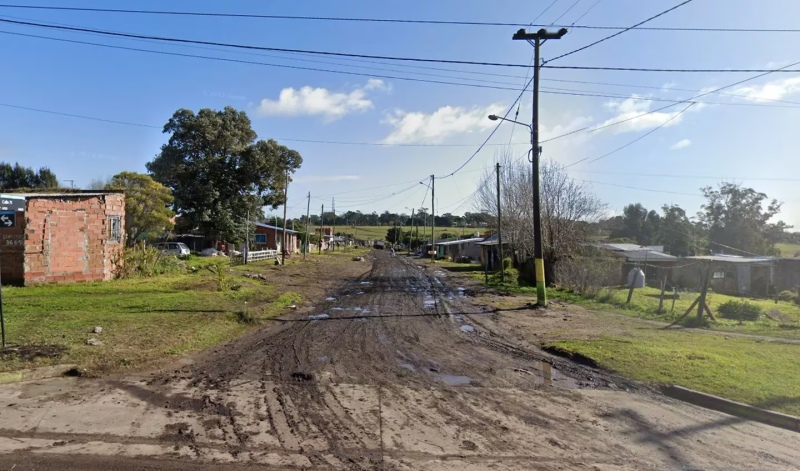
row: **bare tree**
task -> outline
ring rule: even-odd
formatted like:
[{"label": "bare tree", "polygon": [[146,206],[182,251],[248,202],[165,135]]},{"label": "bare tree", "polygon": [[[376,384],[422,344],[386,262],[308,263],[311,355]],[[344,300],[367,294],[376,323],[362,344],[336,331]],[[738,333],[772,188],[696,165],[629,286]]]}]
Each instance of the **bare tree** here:
[{"label": "bare tree", "polygon": [[[604,212],[606,207],[586,185],[571,178],[564,166],[550,160],[542,162],[540,173],[543,248],[545,260],[549,264],[557,262],[571,253],[586,240],[586,223],[595,222]],[[510,154],[509,148],[498,153],[497,158],[501,166],[501,206],[504,238],[519,252],[533,255],[532,192],[532,169],[529,161]],[[496,216],[497,207],[496,178],[494,169],[487,169],[477,190],[475,203],[478,208]]]}]

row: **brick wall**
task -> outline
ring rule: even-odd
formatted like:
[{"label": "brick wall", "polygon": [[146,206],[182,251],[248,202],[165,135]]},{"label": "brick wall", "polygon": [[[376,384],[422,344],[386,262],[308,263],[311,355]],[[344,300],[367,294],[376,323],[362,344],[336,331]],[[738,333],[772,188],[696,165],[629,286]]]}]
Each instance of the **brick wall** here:
[{"label": "brick wall", "polygon": [[[116,268],[121,261],[124,244],[124,195],[120,194],[102,195],[75,195],[52,197],[43,196],[29,197],[25,213],[24,272],[24,283],[91,281],[110,280],[116,275]],[[109,216],[119,216],[121,239],[117,242],[109,240],[110,228]]]}]

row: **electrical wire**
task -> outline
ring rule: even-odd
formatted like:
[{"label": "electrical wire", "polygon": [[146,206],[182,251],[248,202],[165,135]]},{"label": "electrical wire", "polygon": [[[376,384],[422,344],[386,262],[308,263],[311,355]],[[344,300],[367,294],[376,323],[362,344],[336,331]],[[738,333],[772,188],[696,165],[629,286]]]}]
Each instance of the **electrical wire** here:
[{"label": "electrical wire", "polygon": [[[559,0],[553,0],[546,8],[537,15],[531,23],[531,26],[557,3],[558,3]],[[522,25],[512,25],[515,26],[524,26]],[[511,25],[503,25],[506,26],[513,26]]]},{"label": "electrical wire", "polygon": [[576,0],[572,5],[552,22],[553,24],[557,22],[574,8],[581,0]]},{"label": "electrical wire", "polygon": [[576,23],[582,19],[598,5],[603,0],[595,0],[597,1],[593,4],[580,16],[570,25],[570,29],[571,28],[575,27],[575,23]]},{"label": "electrical wire", "polygon": [[[659,125],[646,133],[611,151],[601,156],[595,158],[586,163],[592,163],[607,157],[643,139],[657,131],[671,122],[694,105],[694,103],[690,103],[684,108],[676,113]],[[565,166],[565,168],[568,168],[585,161],[591,157],[585,157]]]},{"label": "electrical wire", "polygon": [[[609,71],[640,72],[654,72],[677,73],[747,73],[770,72],[776,72],[771,69],[735,69],[731,68],[725,69],[689,69],[645,68],[623,67],[591,66],[564,66],[542,65],[541,68],[569,70],[586,70]],[[787,73],[800,72],[800,69],[786,69],[777,71]]]},{"label": "electrical wire", "polygon": [[[528,26],[541,27],[549,26],[544,24],[531,24],[512,22],[492,22],[470,21],[435,20],[379,18],[339,17],[311,16],[273,15],[240,13],[181,11],[126,9],[94,8],[7,4],[0,4],[0,8],[84,12],[183,16],[262,19],[345,22],[367,22],[409,24],[419,24],[465,26],[512,27]],[[748,33],[798,33],[800,29],[784,28],[734,28],[712,27],[636,27],[642,31],[679,31]],[[558,27],[567,26],[577,29],[615,30],[626,30],[630,27],[607,25],[554,25]],[[559,1],[555,0],[547,8],[534,19],[534,23],[554,5]],[[596,6],[600,0],[575,21],[578,21]]]},{"label": "electrical wire", "polygon": [[573,172],[580,173],[588,173],[614,175],[626,176],[645,177],[692,179],[710,179],[726,181],[775,181],[800,182],[800,178],[765,177],[739,177],[683,174],[682,175],[672,174],[637,173],[631,172],[613,172],[596,170],[580,169],[574,169]]},{"label": "electrical wire", "polygon": [[109,31],[88,28],[49,24],[0,18],[0,22],[10,24],[76,32],[85,32],[108,36],[129,38],[144,39],[174,43],[208,45],[253,50],[298,53],[318,55],[389,60],[401,61],[442,63],[502,67],[513,67],[528,68],[526,64],[516,64],[458,60],[419,58],[373,55],[325,51],[270,47],[188,39]]},{"label": "electrical wire", "polygon": [[586,183],[598,184],[623,188],[643,191],[659,193],[673,194],[677,195],[696,196],[704,196],[700,194],[692,193],[678,192],[666,190],[660,190],[649,188],[643,188],[631,186],[599,181],[582,179],[574,178],[574,180],[580,181]]},{"label": "electrical wire", "polygon": [[593,42],[589,44],[557,56],[552,59],[543,62],[543,64],[557,60],[585,50],[611,39],[644,24],[662,16],[675,10],[693,1],[694,0],[684,0],[683,2],[646,19],[634,25]]}]

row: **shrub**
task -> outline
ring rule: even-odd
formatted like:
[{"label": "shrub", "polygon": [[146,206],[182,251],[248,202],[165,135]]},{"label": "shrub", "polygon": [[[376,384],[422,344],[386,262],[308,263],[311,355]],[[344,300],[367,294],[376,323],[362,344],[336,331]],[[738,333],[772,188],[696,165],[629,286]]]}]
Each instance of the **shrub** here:
[{"label": "shrub", "polygon": [[149,277],[167,274],[179,273],[186,270],[186,264],[175,257],[171,255],[166,255],[153,247],[142,244],[138,244],[134,246],[125,249],[123,255],[124,260],[117,275],[122,278],[141,277]]},{"label": "shrub", "polygon": [[794,300],[797,296],[797,294],[793,292],[788,290],[784,290],[777,295],[777,298],[782,301],[790,301]]},{"label": "shrub", "polygon": [[619,284],[620,278],[620,261],[588,256],[580,256],[561,260],[556,264],[554,272],[554,281],[565,288],[570,289],[584,296],[591,297],[596,296],[602,288]]},{"label": "shrub", "polygon": [[218,258],[206,267],[215,277],[218,291],[227,291],[230,287],[230,281],[228,277],[228,260],[225,258]]},{"label": "shrub", "polygon": [[719,306],[719,312],[722,317],[725,318],[739,321],[740,325],[744,321],[757,321],[763,315],[763,309],[758,305],[744,301],[738,301],[732,300],[724,303]]},{"label": "shrub", "polygon": [[503,266],[505,270],[508,270],[512,265],[512,260],[510,257],[507,257],[503,258]]}]

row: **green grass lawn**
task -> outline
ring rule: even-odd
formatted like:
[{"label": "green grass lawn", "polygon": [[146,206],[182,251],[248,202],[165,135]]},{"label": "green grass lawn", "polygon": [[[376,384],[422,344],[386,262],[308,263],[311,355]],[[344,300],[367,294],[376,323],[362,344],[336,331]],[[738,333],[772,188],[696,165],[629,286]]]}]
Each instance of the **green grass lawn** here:
[{"label": "green grass lawn", "polygon": [[[219,291],[219,278],[203,267],[216,262],[210,258],[188,259],[187,264],[199,269],[194,273],[127,279],[104,282],[3,288],[7,342],[14,346],[40,346],[55,345],[65,349],[60,357],[27,359],[9,355],[1,356],[0,371],[58,363],[74,363],[92,373],[103,373],[124,368],[139,368],[170,357],[202,349],[238,336],[253,327],[252,321],[273,316],[303,298],[297,293],[280,290],[266,283],[241,276],[245,272],[257,272],[271,267],[268,261],[230,268],[225,259],[225,291]],[[104,343],[99,346],[86,346],[86,340],[95,337]],[[103,327],[100,334],[90,333],[94,326]],[[298,257],[293,257],[291,263],[302,263]]]},{"label": "green grass lawn", "polygon": [[[564,291],[551,289],[549,293],[552,298],[579,305],[589,309],[609,311],[639,317],[671,322],[683,314],[697,297],[699,293],[680,293],[673,311],[671,295],[665,293],[664,308],[666,312],[662,314],[657,314],[660,290],[650,287],[635,290],[630,304],[626,305],[628,288],[605,289],[595,297],[587,298],[577,294]],[[800,306],[792,302],[781,301],[745,299],[746,301],[760,306],[768,315],[757,321],[740,323],[736,321],[720,318],[718,311],[719,305],[730,300],[741,301],[741,298],[710,292],[707,297],[707,303],[718,320],[710,323],[709,328],[722,331],[737,332],[749,334],[791,338],[800,338]],[[692,321],[696,314],[689,314],[688,320]]]},{"label": "green grass lawn", "polygon": [[660,384],[675,384],[765,408],[800,416],[800,346],[683,331],[638,330],[625,337],[602,337],[597,339],[563,340],[551,344],[568,351],[580,353],[596,361],[599,365],[634,379]]},{"label": "green grass lawn", "polygon": [[791,258],[795,256],[795,254],[800,253],[800,244],[779,243],[775,247],[779,250],[782,257],[787,257]]}]

